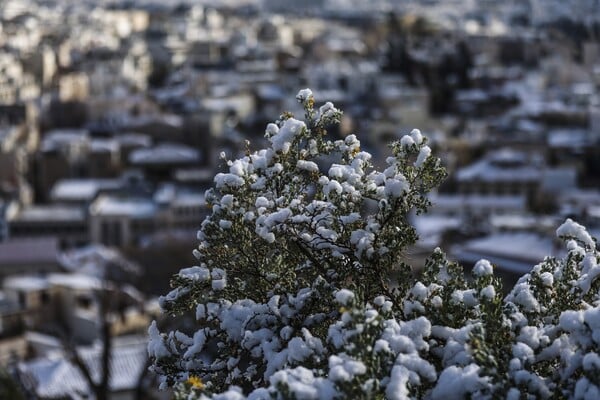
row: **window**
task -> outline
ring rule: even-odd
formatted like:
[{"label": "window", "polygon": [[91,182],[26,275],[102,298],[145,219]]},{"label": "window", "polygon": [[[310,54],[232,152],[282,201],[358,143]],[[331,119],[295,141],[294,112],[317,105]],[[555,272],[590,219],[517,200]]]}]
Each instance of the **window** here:
[{"label": "window", "polygon": [[117,246],[121,245],[122,240],[121,225],[119,221],[103,221],[101,224],[101,242],[106,245],[111,246]]},{"label": "window", "polygon": [[90,309],[92,305],[92,300],[89,296],[85,295],[79,295],[76,300],[77,306],[83,309]]},{"label": "window", "polygon": [[22,308],[26,308],[27,303],[26,298],[26,293],[22,291],[19,291],[18,294],[18,302],[20,307]]},{"label": "window", "polygon": [[40,293],[40,300],[41,304],[48,304],[50,300],[50,295],[48,291],[45,290]]}]

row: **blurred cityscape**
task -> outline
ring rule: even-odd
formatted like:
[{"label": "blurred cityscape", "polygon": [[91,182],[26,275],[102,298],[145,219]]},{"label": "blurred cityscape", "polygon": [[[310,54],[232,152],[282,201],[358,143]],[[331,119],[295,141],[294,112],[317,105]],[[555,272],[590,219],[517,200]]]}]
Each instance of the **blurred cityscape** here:
[{"label": "blurred cityscape", "polygon": [[0,398],[67,399],[97,398],[103,389],[118,399],[170,398],[169,392],[158,392],[147,363],[145,330],[152,319],[184,328],[190,322],[167,320],[159,314],[156,297],[167,292],[170,275],[193,263],[196,232],[208,210],[203,199],[215,173],[222,169],[221,150],[231,159],[243,154],[247,138],[256,150],[264,146],[264,127],[284,111],[301,112],[294,97],[300,88],[311,87],[318,104],[330,100],[345,113],[335,137],[355,133],[380,166],[388,153],[386,144],[419,127],[449,170],[449,178],[431,198],[434,205],[428,214],[411,217],[421,239],[406,255],[417,269],[438,245],[468,269],[481,257],[493,262],[508,284],[548,255],[562,255],[553,231],[568,216],[587,226],[597,238],[600,234],[600,0],[419,0],[303,0],[156,1],[128,0],[0,0]]}]

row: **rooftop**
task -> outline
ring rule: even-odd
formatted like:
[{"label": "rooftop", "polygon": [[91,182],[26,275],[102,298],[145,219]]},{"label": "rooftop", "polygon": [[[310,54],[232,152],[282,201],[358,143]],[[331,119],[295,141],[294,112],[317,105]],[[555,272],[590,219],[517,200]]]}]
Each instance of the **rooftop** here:
[{"label": "rooftop", "polygon": [[99,290],[107,286],[109,284],[96,277],[77,273],[55,273],[47,276],[46,281],[53,286],[60,286],[75,290]]},{"label": "rooftop", "polygon": [[119,150],[119,142],[112,138],[95,138],[90,141],[90,151],[97,153],[113,153]]},{"label": "rooftop", "polygon": [[417,245],[423,248],[433,249],[441,244],[442,234],[447,230],[456,229],[460,227],[462,223],[461,217],[449,217],[445,215],[427,214],[422,214],[412,218],[412,223],[416,230],[419,237]]},{"label": "rooftop", "polygon": [[41,144],[41,151],[52,151],[75,142],[86,142],[89,138],[89,134],[87,130],[81,129],[62,129],[58,130],[54,130],[50,131],[45,134]]},{"label": "rooftop", "polygon": [[77,271],[92,276],[104,276],[104,273],[107,268],[116,267],[127,273],[139,274],[140,267],[123,256],[120,252],[115,249],[106,247],[102,245],[93,244],[82,248],[73,249],[59,255],[59,263],[66,269],[73,272]]},{"label": "rooftop", "polygon": [[157,206],[151,199],[142,197],[121,197],[105,195],[102,195],[94,201],[90,207],[90,211],[92,215],[114,216],[120,216],[134,218],[146,218],[154,216],[157,211]]},{"label": "rooftop", "polygon": [[190,192],[188,193],[178,193],[176,197],[173,200],[172,204],[175,206],[197,206],[205,204],[205,197],[203,193],[196,193]]},{"label": "rooftop", "polygon": [[121,185],[121,181],[117,179],[64,179],[57,182],[53,187],[50,195],[53,201],[90,201],[94,199],[101,190],[117,190]]},{"label": "rooftop", "polygon": [[[40,398],[80,398],[81,393],[90,393],[90,389],[86,380],[78,368],[65,358],[64,354],[54,353],[44,358],[40,358],[19,364],[19,369],[22,374],[25,385],[33,390]],[[114,346],[110,363],[110,379],[109,384],[112,391],[130,390],[136,388],[141,371],[146,367],[147,353],[145,340],[138,340]],[[83,348],[77,349],[84,362],[91,371],[92,378],[96,381],[100,380],[101,349],[97,347]]]},{"label": "rooftop", "polygon": [[548,134],[548,145],[553,148],[561,148],[582,149],[591,142],[591,136],[585,129],[552,129]]},{"label": "rooftop", "polygon": [[429,197],[432,203],[432,211],[439,209],[451,209],[482,208],[491,209],[489,208],[524,210],[526,207],[526,197],[522,195],[451,195],[447,194],[439,195],[440,194]]},{"label": "rooftop", "polygon": [[180,188],[173,184],[162,184],[156,191],[153,198],[156,203],[165,204],[169,203],[176,206],[197,206],[205,203],[205,199],[204,192],[195,191],[185,188]]},{"label": "rooftop", "polygon": [[133,151],[129,157],[129,161],[134,164],[179,164],[196,163],[200,161],[200,155],[198,151],[188,146],[171,143],[168,144],[164,143],[151,148],[141,148]]},{"label": "rooftop", "polygon": [[545,257],[551,255],[558,256],[565,252],[561,249],[557,248],[552,238],[529,232],[518,232],[516,233],[500,233],[494,234],[481,238],[471,240],[456,246],[451,251],[452,257],[463,262],[474,263],[481,259],[486,259],[496,265],[500,270],[520,274],[528,273],[532,267],[544,260]]},{"label": "rooftop", "polygon": [[541,177],[541,168],[536,163],[531,161],[527,154],[520,152],[507,149],[503,149],[492,153],[480,160],[470,165],[460,169],[456,173],[456,177],[458,181],[465,181],[476,180],[490,182],[512,182],[519,181],[524,182],[539,181]]},{"label": "rooftop", "polygon": [[34,276],[12,276],[7,278],[3,282],[3,287],[11,290],[30,291],[38,291],[47,289],[50,286],[48,280],[42,277]]},{"label": "rooftop", "polygon": [[182,182],[211,182],[214,176],[214,172],[208,168],[184,168],[182,169],[177,169],[175,172],[175,180]]},{"label": "rooftop", "polygon": [[119,142],[123,146],[130,146],[149,147],[152,143],[152,139],[148,135],[140,133],[130,132],[126,132],[128,133],[123,133],[119,135],[115,136],[115,140]]},{"label": "rooftop", "polygon": [[83,209],[77,207],[62,205],[37,205],[33,206],[30,206],[23,209],[12,219],[13,221],[28,222],[83,222],[85,219],[85,213]]}]

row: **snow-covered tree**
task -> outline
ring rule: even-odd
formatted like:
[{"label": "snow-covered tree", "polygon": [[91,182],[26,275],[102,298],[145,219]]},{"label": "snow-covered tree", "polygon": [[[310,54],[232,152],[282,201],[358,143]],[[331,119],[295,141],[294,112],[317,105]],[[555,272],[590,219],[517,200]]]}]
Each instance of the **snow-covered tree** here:
[{"label": "snow-covered tree", "polygon": [[427,193],[441,182],[446,173],[417,129],[390,146],[391,154],[383,171],[377,171],[353,134],[335,142],[328,139],[327,128],[339,122],[342,113],[329,102],[316,109],[311,91],[305,88],[297,96],[305,111],[303,121],[286,112],[265,130],[270,147],[227,162],[230,172],[218,174],[207,198],[212,210],[198,232],[197,266],[183,269],[172,279],[173,290],[160,300],[165,313],[192,313],[197,321],[197,331],[160,333],[155,324],[151,324],[149,350],[154,370],[163,376],[163,385],[175,385],[181,398],[219,399],[454,398],[596,398],[600,393],[600,358],[597,354],[600,343],[599,258],[595,243],[582,226],[568,220],[556,233],[567,240],[569,252],[565,259],[548,258],[521,279],[506,298],[489,262],[482,260],[473,267],[471,280],[466,279],[462,267],[448,261],[440,250],[434,252],[417,281],[404,260],[404,250],[418,238],[407,218],[410,212],[425,212],[428,206]]}]

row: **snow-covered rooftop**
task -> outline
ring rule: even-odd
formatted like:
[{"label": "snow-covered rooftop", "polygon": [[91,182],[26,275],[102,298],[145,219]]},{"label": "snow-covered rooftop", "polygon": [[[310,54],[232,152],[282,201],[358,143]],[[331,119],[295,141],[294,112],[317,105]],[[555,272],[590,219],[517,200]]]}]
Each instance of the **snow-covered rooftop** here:
[{"label": "snow-covered rooftop", "polygon": [[544,260],[545,257],[551,255],[558,256],[561,251],[556,246],[552,238],[533,233],[525,232],[519,232],[517,233],[502,233],[494,234],[481,238],[471,240],[459,245],[455,246],[451,251],[452,258],[459,260],[463,262],[474,263],[481,259],[486,259],[498,266],[499,269],[514,273],[522,274],[530,271],[532,267]]},{"label": "snow-covered rooftop", "polygon": [[432,211],[439,210],[464,210],[465,208],[478,209],[483,209],[524,210],[526,207],[526,197],[522,195],[458,195],[438,194],[430,197],[432,204]]},{"label": "snow-covered rooftop", "polygon": [[34,206],[30,206],[21,210],[21,212],[16,215],[14,219],[15,221],[36,222],[83,222],[85,219],[85,213],[82,208],[63,205],[36,205]]},{"label": "snow-covered rooftop", "polygon": [[130,116],[127,117],[126,124],[129,127],[133,128],[153,124],[161,124],[170,126],[176,128],[180,128],[183,123],[183,117],[176,115],[159,114],[161,115],[142,115],[134,117]]},{"label": "snow-covered rooftop", "polygon": [[527,154],[509,149],[501,149],[466,167],[459,169],[456,173],[456,179],[459,181],[467,181],[476,180],[488,182],[536,182],[540,180],[542,172],[540,166],[530,161]]},{"label": "snow-covered rooftop", "polygon": [[57,182],[53,187],[50,195],[52,200],[57,202],[64,201],[90,201],[94,199],[101,190],[113,190],[118,189],[121,185],[121,181],[117,179],[64,179]]},{"label": "snow-covered rooftop", "polygon": [[587,207],[586,208],[586,212],[589,216],[597,218],[600,217],[600,205],[591,205]]},{"label": "snow-covered rooftop", "polygon": [[153,217],[157,211],[157,206],[151,199],[140,197],[121,197],[105,195],[102,195],[94,201],[90,207],[90,212],[92,215],[119,216],[134,218],[144,218]]},{"label": "snow-covered rooftop", "polygon": [[81,144],[87,142],[89,139],[89,131],[82,129],[62,129],[50,131],[45,134],[41,144],[41,151],[53,151],[72,144],[77,143]]},{"label": "snow-covered rooftop", "polygon": [[130,132],[126,132],[128,133],[123,133],[119,135],[115,136],[115,141],[116,140],[123,146],[131,146],[148,147],[152,145],[152,139],[148,135],[140,133]]},{"label": "snow-covered rooftop", "polygon": [[257,87],[256,91],[258,96],[259,97],[264,100],[268,100],[273,101],[283,100],[287,97],[283,89],[280,85],[274,84],[262,84]]},{"label": "snow-covered rooftop", "polygon": [[412,222],[417,232],[419,238],[417,245],[424,248],[432,249],[440,245],[442,234],[447,230],[459,228],[462,221],[460,217],[448,217],[447,215],[431,214],[424,214],[413,217]]},{"label": "snow-covered rooftop", "polygon": [[591,141],[587,131],[582,129],[555,129],[548,132],[548,145],[553,148],[567,148],[576,149],[585,147]]},{"label": "snow-covered rooftop", "polygon": [[13,276],[6,278],[3,282],[3,287],[11,290],[30,291],[38,291],[47,289],[50,286],[47,279],[37,276],[33,276],[25,275],[23,276]]},{"label": "snow-covered rooftop", "polygon": [[150,148],[142,148],[134,150],[129,157],[129,161],[134,164],[181,164],[196,163],[200,161],[200,154],[196,149],[180,144],[166,143]]},{"label": "snow-covered rooftop", "polygon": [[55,273],[47,276],[46,281],[53,286],[61,286],[76,290],[101,290],[105,285],[101,279],[88,275],[76,273]]},{"label": "snow-covered rooftop", "polygon": [[[78,368],[66,359],[65,355],[58,353],[54,353],[47,356],[19,364],[19,369],[27,386],[31,386],[40,398],[80,398],[82,394],[91,393],[88,383]],[[146,340],[141,340],[131,341],[118,346],[114,345],[110,362],[110,379],[109,384],[112,391],[132,390],[137,386],[139,377],[145,366],[147,358]],[[102,350],[96,346],[92,348],[81,348],[77,350],[88,367],[94,380],[99,382]]]},{"label": "snow-covered rooftop", "polygon": [[106,153],[104,152],[112,153],[117,152],[119,148],[119,142],[114,139],[110,138],[95,138],[90,141],[90,151],[97,153]]},{"label": "snow-covered rooftop", "polygon": [[546,228],[549,232],[554,227],[560,224],[554,217],[544,217],[527,214],[514,213],[516,214],[491,215],[489,218],[490,225],[494,228],[502,230],[533,230],[541,228]]},{"label": "snow-covered rooftop", "polygon": [[184,207],[197,206],[205,204],[205,198],[203,193],[193,193],[191,192],[187,193],[179,193],[173,200],[172,205],[175,206]]},{"label": "snow-covered rooftop", "polygon": [[160,204],[170,204],[173,206],[196,206],[203,205],[205,202],[204,192],[193,191],[186,189],[178,188],[175,184],[168,184],[163,184],[158,188],[153,197],[154,201]]},{"label": "snow-covered rooftop", "polygon": [[97,244],[93,244],[82,248],[73,249],[60,254],[58,259],[61,265],[66,269],[70,271],[77,272],[92,276],[103,277],[104,273],[107,268],[116,267],[127,273],[131,273],[138,274],[140,271],[140,267],[126,258],[116,249]]},{"label": "snow-covered rooftop", "polygon": [[212,181],[214,176],[214,172],[209,168],[187,168],[183,169],[177,169],[175,172],[175,178],[177,181],[184,182],[204,181],[208,182]]},{"label": "snow-covered rooftop", "polygon": [[177,193],[177,189],[175,185],[170,183],[160,185],[155,192],[153,197],[154,201],[160,204],[169,203],[174,199]]}]

